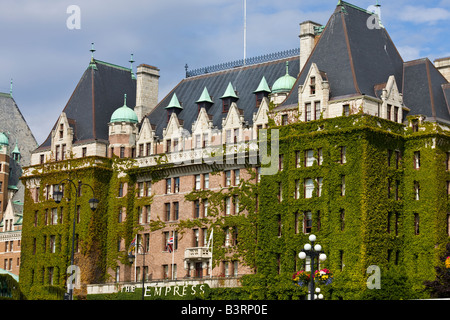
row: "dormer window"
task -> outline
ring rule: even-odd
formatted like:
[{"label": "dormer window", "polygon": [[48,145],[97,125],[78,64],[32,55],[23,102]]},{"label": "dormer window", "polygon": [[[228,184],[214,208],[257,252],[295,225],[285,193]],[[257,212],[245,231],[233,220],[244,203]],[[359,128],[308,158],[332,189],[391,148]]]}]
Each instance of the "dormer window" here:
[{"label": "dormer window", "polygon": [[315,95],[316,91],[316,79],[315,77],[311,77],[310,80],[310,93],[311,95]]},{"label": "dormer window", "polygon": [[64,138],[63,137],[64,128],[64,124],[60,124],[59,135],[60,139]]},{"label": "dormer window", "polygon": [[262,102],[264,97],[268,97],[271,92],[271,91],[264,76],[263,77],[260,82],[257,89],[254,91],[256,99],[256,106],[258,109]]},{"label": "dormer window", "polygon": [[223,107],[222,112],[225,113],[229,111],[229,107],[230,108],[232,103],[237,101],[238,99],[238,95],[237,97],[236,92],[233,87],[231,83],[232,82],[230,82],[224,94],[221,98],[223,103]]},{"label": "dormer window", "polygon": [[223,113],[227,113],[228,112],[231,105],[231,100],[230,98],[227,98],[223,99],[223,107],[222,111]]}]

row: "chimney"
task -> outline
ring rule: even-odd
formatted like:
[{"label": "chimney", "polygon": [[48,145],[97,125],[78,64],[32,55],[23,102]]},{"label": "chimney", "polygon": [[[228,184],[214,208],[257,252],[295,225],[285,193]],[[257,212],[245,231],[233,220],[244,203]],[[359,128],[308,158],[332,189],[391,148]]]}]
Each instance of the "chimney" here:
[{"label": "chimney", "polygon": [[139,122],[149,113],[155,108],[158,102],[159,73],[159,69],[153,66],[142,64],[137,67],[137,78],[136,106],[134,110],[138,117]]},{"label": "chimney", "polygon": [[300,40],[300,72],[301,72],[313,49],[315,45],[316,32],[314,27],[321,27],[321,24],[316,23],[311,21],[306,21],[301,23],[300,24],[300,36],[299,34]]},{"label": "chimney", "polygon": [[436,59],[434,62],[435,66],[441,73],[446,79],[449,83],[450,81],[450,57],[448,57],[446,58]]}]

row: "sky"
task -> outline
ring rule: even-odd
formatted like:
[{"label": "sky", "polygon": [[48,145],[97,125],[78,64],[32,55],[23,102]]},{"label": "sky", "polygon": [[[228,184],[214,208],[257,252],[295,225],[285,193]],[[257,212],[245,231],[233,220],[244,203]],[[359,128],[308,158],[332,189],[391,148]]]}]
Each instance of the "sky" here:
[{"label": "sky", "polygon": [[[39,144],[45,140],[66,104],[89,63],[91,56],[91,42],[96,43],[94,58],[130,68],[130,54],[134,55],[134,73],[137,65],[144,63],[158,67],[160,71],[159,101],[185,77],[185,64],[193,69],[241,59],[244,55],[244,0],[129,0],[125,1],[87,0],[0,0],[0,26],[2,42],[0,52],[0,92],[9,92],[11,79],[13,79],[13,97]],[[399,0],[393,1],[379,0],[383,23],[405,61],[428,57],[432,61],[438,58],[450,56],[450,0]],[[246,57],[252,57],[299,47],[299,24],[308,19],[325,25],[337,5],[338,0],[246,0]],[[353,4],[365,9],[375,4],[376,0],[348,0]]]}]

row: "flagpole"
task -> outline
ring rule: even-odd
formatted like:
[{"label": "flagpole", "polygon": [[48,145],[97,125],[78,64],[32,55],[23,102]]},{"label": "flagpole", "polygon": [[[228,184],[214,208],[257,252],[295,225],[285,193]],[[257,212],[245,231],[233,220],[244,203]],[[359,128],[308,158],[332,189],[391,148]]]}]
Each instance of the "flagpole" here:
[{"label": "flagpole", "polygon": [[247,25],[246,27],[247,21],[247,15],[246,10],[247,12],[246,4],[246,0],[244,0],[244,60],[244,65],[246,65],[246,39]]},{"label": "flagpole", "polygon": [[172,253],[172,280],[174,280],[174,259],[175,243],[175,236],[174,232],[176,231],[172,231],[173,242]]},{"label": "flagpole", "polygon": [[[134,264],[135,278],[135,282],[137,282],[137,272],[136,274],[137,266],[137,259],[135,259]],[[135,251],[137,257],[137,246],[135,246]],[[136,241],[137,243],[137,233],[135,237]]]}]

